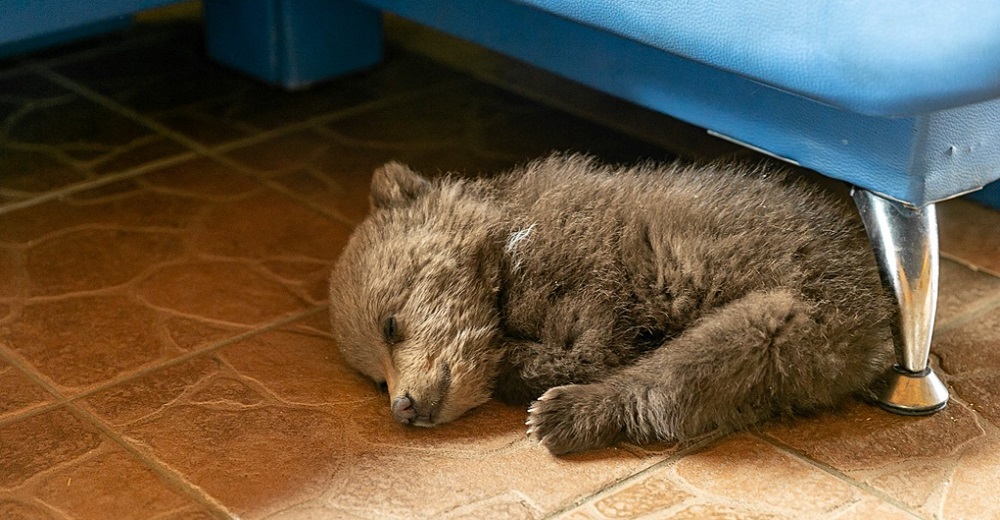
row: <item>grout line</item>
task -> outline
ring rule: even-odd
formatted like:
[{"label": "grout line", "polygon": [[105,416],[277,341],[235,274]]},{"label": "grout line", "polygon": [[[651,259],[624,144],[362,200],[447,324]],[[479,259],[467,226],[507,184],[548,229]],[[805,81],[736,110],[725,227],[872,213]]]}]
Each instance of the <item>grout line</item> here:
[{"label": "grout line", "polygon": [[53,402],[30,409],[22,413],[14,413],[0,419],[0,425],[5,424],[32,417],[58,407],[68,402],[68,398],[47,382],[43,378],[40,373],[35,370],[25,361],[18,355],[2,344],[0,344],[0,358],[16,368],[35,384],[39,386],[56,399]]},{"label": "grout line", "polygon": [[545,516],[544,519],[554,519],[566,514],[594,499],[603,495],[610,494],[630,485],[663,468],[674,464],[683,458],[693,453],[697,452],[726,437],[726,434],[715,434],[677,451],[667,456],[663,459],[632,474],[622,478],[588,495],[576,499],[559,509]]},{"label": "grout line", "polygon": [[58,399],[53,403],[30,411],[30,413],[11,416],[0,423],[6,424],[36,416],[63,406],[79,419],[95,427],[108,439],[112,441],[138,460],[147,469],[151,471],[175,490],[207,508],[218,518],[227,519],[236,518],[219,503],[171,469],[152,458],[145,455],[116,432],[97,418],[65,397],[53,386],[47,382],[35,371],[26,366],[15,356],[7,355],[4,349],[0,349],[0,356],[26,374],[32,380]]},{"label": "grout line", "polygon": [[306,310],[284,316],[255,328],[229,337],[144,368],[120,378],[113,379],[71,397],[66,397],[50,384],[35,370],[14,354],[9,354],[4,347],[0,344],[0,358],[15,366],[23,372],[34,382],[42,387],[57,399],[53,402],[0,418],[0,425],[27,419],[65,405],[81,400],[117,385],[131,381],[157,371],[175,366],[198,356],[207,354],[244,340],[258,334],[267,332],[310,316],[326,309],[326,305],[318,305]]},{"label": "grout line", "polygon": [[188,480],[182,474],[139,449],[97,415],[84,408],[79,402],[89,396],[119,384],[134,380],[154,372],[177,365],[198,356],[202,356],[257,335],[273,330],[315,314],[325,309],[325,305],[319,305],[303,311],[281,317],[254,329],[230,337],[130,374],[124,378],[115,379],[72,397],[68,398],[17,356],[0,347],[0,358],[17,368],[36,384],[55,397],[55,401],[32,409],[25,413],[16,413],[0,420],[0,424],[8,424],[35,416],[64,406],[78,418],[90,424],[136,459],[147,469],[151,471],[167,484],[209,510],[216,518],[231,519],[238,518],[216,499]]},{"label": "grout line", "polygon": [[439,91],[448,90],[467,83],[474,83],[473,79],[454,79],[427,87],[411,89],[403,93],[392,96],[384,97],[352,106],[343,108],[318,116],[257,133],[253,135],[218,144],[209,149],[214,152],[223,153],[299,131],[313,129],[332,122],[364,113],[368,111],[384,108],[421,98]]},{"label": "grout line", "polygon": [[[451,89],[474,80],[465,78],[446,81],[426,88],[409,90],[401,94],[381,98],[342,109],[215,146],[208,146],[173,130],[159,122],[113,100],[39,64],[27,64],[26,68],[76,94],[143,125],[164,137],[194,152],[256,179],[267,187],[290,197],[304,207],[334,221],[352,228],[356,223],[333,211],[305,198],[275,181],[268,179],[225,156],[225,152],[299,131],[313,129],[330,122],[380,108],[388,107],[429,95],[435,92]],[[59,190],[59,195],[47,194],[22,202],[0,207],[0,213],[26,207],[55,198],[63,193]],[[152,168],[147,168],[140,171],[130,171],[121,178],[126,178],[144,173]],[[99,186],[120,178],[94,184],[88,187]]]},{"label": "grout line", "polygon": [[83,420],[97,428],[100,432],[118,445],[163,481],[209,510],[216,518],[229,520],[239,518],[231,512],[223,504],[196,485],[186,479],[183,475],[166,464],[140,450],[122,436],[111,427],[98,418],[75,403],[69,402],[65,407],[79,419]]},{"label": "grout line", "polygon": [[1000,278],[1000,273],[994,272],[993,270],[978,265],[957,255],[952,254],[945,251],[939,251],[939,257],[959,264],[973,271],[987,274],[991,276]]},{"label": "grout line", "polygon": [[876,489],[870,485],[856,480],[840,470],[814,459],[802,451],[768,434],[762,432],[753,434],[758,438],[795,458],[804,462],[851,486],[856,488],[917,518],[925,518],[924,516],[912,510],[912,508],[895,498],[880,490]]},{"label": "grout line", "polygon": [[127,376],[109,381],[72,397],[68,402],[81,400],[114,386],[141,378],[152,373],[181,364],[197,357],[211,353],[260,334],[272,331],[318,313],[326,309],[326,305],[318,305],[309,309],[284,316],[260,326],[193,350],[132,373]]},{"label": "grout line", "polygon": [[103,175],[97,178],[67,185],[62,187],[21,201],[0,205],[0,215],[23,209],[57,199],[78,193],[142,175],[150,171],[180,163],[195,158],[196,154],[192,152],[186,152],[145,163],[140,166],[116,173]]},{"label": "grout line", "polygon": [[30,70],[50,81],[108,109],[150,128],[165,137],[194,151],[210,157],[221,156],[222,153],[277,137],[376,109],[390,106],[427,95],[440,90],[446,90],[473,81],[464,79],[448,81],[425,88],[410,90],[398,95],[385,97],[345,108],[242,138],[212,146],[208,146],[171,129],[161,123],[107,97],[56,72],[39,65],[29,65]]},{"label": "grout line", "polygon": [[981,300],[967,310],[956,316],[950,318],[946,321],[942,322],[934,328],[933,334],[937,335],[947,331],[964,325],[973,320],[977,319],[994,310],[1000,305],[1000,296],[995,296],[991,298],[985,298]]}]

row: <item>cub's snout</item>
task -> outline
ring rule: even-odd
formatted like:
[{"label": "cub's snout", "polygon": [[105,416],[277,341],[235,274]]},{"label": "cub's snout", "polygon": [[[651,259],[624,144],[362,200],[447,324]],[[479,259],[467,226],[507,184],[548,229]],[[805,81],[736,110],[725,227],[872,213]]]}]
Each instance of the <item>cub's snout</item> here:
[{"label": "cub's snout", "polygon": [[447,364],[441,362],[436,370],[422,371],[409,369],[395,380],[395,384],[389,386],[389,406],[391,415],[395,421],[402,424],[427,427],[452,420],[448,410],[455,399],[450,395],[451,387],[451,372]]},{"label": "cub's snout", "polygon": [[421,426],[431,426],[435,424],[435,419],[439,414],[441,400],[435,400],[419,402],[408,393],[392,400],[390,407],[393,419],[402,424]]}]

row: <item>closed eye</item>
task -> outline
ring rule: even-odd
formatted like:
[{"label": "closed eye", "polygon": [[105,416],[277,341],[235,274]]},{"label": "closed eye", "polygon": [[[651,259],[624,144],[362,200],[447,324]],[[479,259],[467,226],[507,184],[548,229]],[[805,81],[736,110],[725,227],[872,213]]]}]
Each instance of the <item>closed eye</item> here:
[{"label": "closed eye", "polygon": [[383,323],[383,333],[385,341],[391,345],[396,343],[399,341],[400,337],[397,321],[395,316],[388,316]]},{"label": "closed eye", "polygon": [[383,381],[377,383],[378,388],[381,393],[387,394],[388,392],[388,386],[387,382]]}]

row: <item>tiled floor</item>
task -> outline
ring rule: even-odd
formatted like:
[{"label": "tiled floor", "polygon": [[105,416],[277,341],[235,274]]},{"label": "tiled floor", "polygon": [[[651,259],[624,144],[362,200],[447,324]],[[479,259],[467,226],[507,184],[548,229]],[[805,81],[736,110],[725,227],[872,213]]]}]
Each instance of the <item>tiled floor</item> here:
[{"label": "tiled floor", "polygon": [[[1000,214],[961,200],[942,204],[942,294],[934,362],[955,394],[950,407],[931,418],[901,418],[862,404],[679,450],[676,446],[618,447],[559,460],[524,438],[524,410],[491,403],[451,425],[429,430],[398,427],[389,418],[384,395],[343,365],[327,332],[324,277],[352,227],[365,214],[368,173],[384,160],[401,159],[425,170],[493,171],[553,149],[588,150],[613,161],[672,157],[676,151],[700,158],[731,154],[735,149],[681,123],[650,114],[398,22],[389,25],[394,43],[385,66],[295,95],[270,90],[201,59],[196,24],[158,21],[103,39],[0,63],[0,519],[389,518],[1000,518]],[[633,130],[639,140],[553,108],[552,104]],[[495,88],[490,80],[552,101],[545,105]],[[429,60],[414,49],[435,53],[445,62],[465,64],[471,76]]]}]

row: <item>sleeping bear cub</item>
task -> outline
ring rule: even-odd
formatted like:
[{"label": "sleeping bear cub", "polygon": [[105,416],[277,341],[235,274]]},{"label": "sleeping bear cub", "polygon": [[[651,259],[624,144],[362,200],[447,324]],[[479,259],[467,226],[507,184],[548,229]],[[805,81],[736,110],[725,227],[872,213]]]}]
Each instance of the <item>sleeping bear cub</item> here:
[{"label": "sleeping bear cub", "polygon": [[451,421],[494,396],[507,402],[528,403],[527,433],[555,454],[598,448],[624,440],[636,443],[689,439],[712,431],[744,429],[771,417],[822,409],[863,390],[884,369],[892,353],[890,324],[895,309],[881,284],[862,224],[851,208],[766,167],[647,165],[630,168],[602,165],[583,155],[553,155],[494,178],[427,180],[403,165],[391,162],[376,171],[371,186],[372,213],[356,229],[331,274],[330,299],[334,338],[350,366],[388,388],[391,415],[404,425],[431,426]]}]

